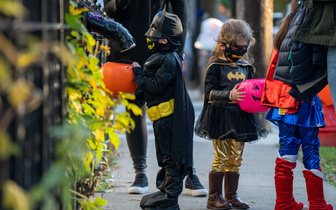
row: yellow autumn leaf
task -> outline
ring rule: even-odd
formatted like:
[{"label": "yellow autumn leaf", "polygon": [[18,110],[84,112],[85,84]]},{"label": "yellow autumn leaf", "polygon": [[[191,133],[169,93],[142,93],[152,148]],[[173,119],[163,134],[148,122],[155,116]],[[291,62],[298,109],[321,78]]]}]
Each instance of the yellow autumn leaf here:
[{"label": "yellow autumn leaf", "polygon": [[0,1],[0,13],[2,13],[8,16],[16,17],[17,18],[21,19],[28,16],[29,12],[29,10],[28,9],[24,7],[22,3],[17,1]]},{"label": "yellow autumn leaf", "polygon": [[118,131],[122,134],[124,134],[124,132],[123,127],[121,127],[117,125],[113,125],[112,128],[117,131]]},{"label": "yellow autumn leaf", "polygon": [[95,80],[91,77],[89,77],[89,83],[93,89],[97,89],[97,84]]},{"label": "yellow autumn leaf", "polygon": [[93,141],[89,140],[89,142],[88,142],[91,149],[96,150],[97,147]]},{"label": "yellow autumn leaf", "polygon": [[110,55],[111,51],[110,53],[110,47],[102,45],[100,45],[100,48],[108,55]]},{"label": "yellow autumn leaf", "polygon": [[99,63],[99,59],[92,55],[89,55],[89,67],[87,67],[91,69],[90,70],[94,71],[96,67],[97,67]]},{"label": "yellow autumn leaf", "polygon": [[107,98],[109,97],[99,94],[97,98],[99,99],[97,100],[101,103],[99,104],[105,105],[107,102]]},{"label": "yellow autumn leaf", "polygon": [[72,88],[67,88],[67,92],[70,100],[72,101],[74,100],[81,99],[82,97],[81,93],[78,91]]},{"label": "yellow autumn leaf", "polygon": [[85,78],[85,73],[82,71],[78,71],[79,78],[80,77],[83,81]]},{"label": "yellow autumn leaf", "polygon": [[26,192],[12,180],[8,180],[4,183],[3,188],[3,206],[5,209],[22,210],[28,210],[32,209],[31,206],[32,206],[30,200],[31,200]]},{"label": "yellow autumn leaf", "polygon": [[92,161],[94,157],[92,153],[93,152],[88,152],[84,155],[86,155],[85,167],[88,172],[89,170],[90,172],[91,168],[90,166],[92,165]]},{"label": "yellow autumn leaf", "polygon": [[119,139],[117,134],[113,131],[112,131],[108,133],[110,140],[112,144],[113,146],[114,144],[114,146],[117,151],[120,143],[120,139]]},{"label": "yellow autumn leaf", "polygon": [[74,15],[78,15],[82,13],[83,11],[80,9],[75,8],[75,7],[71,5],[70,4],[69,9],[70,14]]},{"label": "yellow autumn leaf", "polygon": [[122,99],[121,102],[126,108],[129,104],[129,101],[125,99]]},{"label": "yellow autumn leaf", "polygon": [[4,160],[8,158],[10,155],[11,147],[11,143],[10,138],[8,134],[0,130],[0,160]]},{"label": "yellow autumn leaf", "polygon": [[105,206],[108,202],[100,197],[98,197],[94,200],[94,204],[98,206]]},{"label": "yellow autumn leaf", "polygon": [[116,123],[120,123],[122,126],[127,127],[129,125],[129,121],[126,117],[119,115],[118,117],[117,115],[116,122]]},{"label": "yellow autumn leaf", "polygon": [[88,42],[91,46],[95,46],[96,42],[96,41],[90,33],[86,32],[85,31],[85,35],[88,40]]},{"label": "yellow autumn leaf", "polygon": [[19,79],[11,84],[8,89],[8,99],[10,103],[13,107],[17,107],[18,105],[23,104],[28,101],[31,97],[31,95],[32,89],[34,85],[30,82],[22,79]]},{"label": "yellow autumn leaf", "polygon": [[130,122],[131,128],[133,131],[135,127],[135,123],[134,120],[130,118]]},{"label": "yellow autumn leaf", "polygon": [[142,109],[140,108],[135,104],[130,103],[127,107],[127,109],[132,110],[133,114],[136,116],[137,116],[141,115],[142,117]]},{"label": "yellow autumn leaf", "polygon": [[98,127],[95,131],[94,134],[95,132],[95,138],[96,140],[100,140],[105,141],[104,131],[102,127]]},{"label": "yellow autumn leaf", "polygon": [[85,58],[82,57],[79,61],[76,67],[76,69],[82,69],[85,64],[85,60],[86,62]]},{"label": "yellow autumn leaf", "polygon": [[38,54],[32,53],[24,53],[19,55],[17,63],[16,63],[18,68],[22,68],[27,66],[37,61],[38,56],[36,55]]},{"label": "yellow autumn leaf", "polygon": [[121,96],[122,99],[135,100],[136,98],[136,96],[134,94],[122,93]]},{"label": "yellow autumn leaf", "polygon": [[72,101],[72,104],[77,113],[82,113],[82,107],[79,102],[75,101]]},{"label": "yellow autumn leaf", "polygon": [[10,82],[11,78],[10,69],[8,65],[8,62],[3,59],[3,57],[0,57],[0,82],[2,86],[2,88],[4,88],[4,84],[8,82]]},{"label": "yellow autumn leaf", "polygon": [[96,114],[101,117],[104,117],[105,109],[100,107],[99,107],[97,108],[96,109]]}]

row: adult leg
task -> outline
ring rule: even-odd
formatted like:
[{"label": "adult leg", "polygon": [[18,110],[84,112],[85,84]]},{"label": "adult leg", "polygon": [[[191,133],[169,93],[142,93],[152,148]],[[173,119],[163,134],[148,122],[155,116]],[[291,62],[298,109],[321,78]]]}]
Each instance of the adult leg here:
[{"label": "adult leg", "polygon": [[200,182],[198,176],[196,175],[196,171],[194,167],[193,170],[193,171],[191,176],[187,175],[185,179],[185,190],[186,194],[190,195],[194,197],[204,197],[208,195],[208,191],[206,190]]},{"label": "adult leg", "polygon": [[309,206],[309,210],[333,210],[332,204],[327,204],[324,198],[323,187],[323,183],[324,175],[321,170],[320,164],[319,153],[320,142],[318,136],[319,128],[301,128],[300,133],[303,138],[302,142],[303,160],[304,165],[307,170],[303,170],[304,177],[306,181],[306,188],[308,196]]},{"label": "adult leg", "polygon": [[293,170],[296,166],[296,162],[298,155],[298,151],[300,147],[302,139],[298,138],[297,127],[292,125],[287,124],[279,121],[279,142],[280,146],[279,151],[279,156],[281,156],[276,159],[275,174],[274,178],[275,182],[276,196],[276,201],[275,210],[282,210],[291,209],[296,210],[303,209],[304,205],[295,201],[293,194]]},{"label": "adult leg", "polygon": [[224,178],[225,200],[229,202],[234,207],[232,208],[245,209],[249,208],[249,205],[241,200],[240,199],[237,194],[239,179],[240,175],[239,171],[242,164],[243,159],[242,156],[244,148],[245,143],[243,142],[239,142],[233,139],[227,140],[228,144],[229,142],[229,166],[228,171],[225,172]]},{"label": "adult leg", "polygon": [[140,194],[148,191],[148,182],[146,174],[146,167],[147,167],[146,163],[147,141],[146,115],[146,106],[144,105],[141,107],[143,114],[142,116],[135,116],[130,110],[130,115],[135,122],[135,126],[134,130],[130,133],[126,133],[127,142],[131,157],[133,161],[133,165],[136,174],[134,182],[128,190],[128,193],[133,194]]},{"label": "adult leg", "polygon": [[214,209],[231,209],[232,205],[224,199],[223,194],[222,196],[223,188],[223,179],[225,171],[227,171],[229,166],[229,152],[230,150],[228,142],[226,141],[213,140],[213,144],[215,153],[215,158],[212,165],[212,169],[209,174],[209,196],[207,202],[207,208]]},{"label": "adult leg", "polygon": [[332,46],[334,47],[328,47],[327,62],[328,81],[331,95],[333,100],[334,106],[336,103],[336,58],[336,46]]}]

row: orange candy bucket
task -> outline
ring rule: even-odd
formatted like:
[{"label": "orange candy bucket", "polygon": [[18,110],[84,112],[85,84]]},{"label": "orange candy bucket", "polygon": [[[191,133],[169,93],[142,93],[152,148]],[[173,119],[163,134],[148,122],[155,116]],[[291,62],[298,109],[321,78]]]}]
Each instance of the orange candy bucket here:
[{"label": "orange candy bucket", "polygon": [[120,92],[133,94],[135,92],[136,88],[136,84],[133,82],[134,74],[132,70],[133,69],[131,65],[129,64],[118,63],[112,62],[106,62],[101,68],[101,69],[103,76],[103,82],[104,82],[107,89],[113,93],[112,97],[117,97],[119,93]]}]

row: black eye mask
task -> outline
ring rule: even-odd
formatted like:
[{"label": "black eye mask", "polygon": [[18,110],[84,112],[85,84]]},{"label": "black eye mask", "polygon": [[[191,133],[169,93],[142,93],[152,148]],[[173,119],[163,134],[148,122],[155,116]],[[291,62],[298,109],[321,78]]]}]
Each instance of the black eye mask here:
[{"label": "black eye mask", "polygon": [[235,43],[231,43],[233,44],[229,46],[232,48],[234,48],[234,50],[241,51],[242,52],[246,50],[247,50],[247,49],[249,45],[250,44],[242,45],[238,45],[234,42]]},{"label": "black eye mask", "polygon": [[[248,44],[246,45],[238,45],[235,43],[231,44],[230,43],[229,47],[225,47],[224,52],[223,50],[224,55],[228,61],[232,62],[236,62],[237,61],[247,52]],[[235,49],[232,49],[233,48]]]}]

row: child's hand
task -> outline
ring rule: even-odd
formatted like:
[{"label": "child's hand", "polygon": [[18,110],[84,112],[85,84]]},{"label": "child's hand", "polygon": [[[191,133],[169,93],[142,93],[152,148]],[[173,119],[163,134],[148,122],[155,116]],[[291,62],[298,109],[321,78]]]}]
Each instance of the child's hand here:
[{"label": "child's hand", "polygon": [[132,67],[132,70],[135,75],[138,75],[142,73],[142,70],[140,65],[138,64],[140,63],[135,62],[134,61],[130,67]]},{"label": "child's hand", "polygon": [[142,67],[138,64],[140,63],[134,62],[133,61],[132,66],[133,68],[137,67],[141,68]]},{"label": "child's hand", "polygon": [[240,92],[240,90],[241,90],[245,87],[242,87],[238,88],[239,83],[238,85],[237,83],[231,91],[231,100],[234,101],[244,101],[244,100],[240,98],[245,98],[246,96],[246,92]]}]

